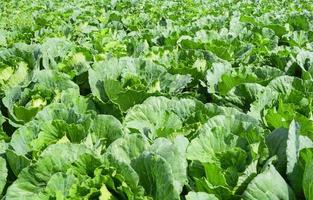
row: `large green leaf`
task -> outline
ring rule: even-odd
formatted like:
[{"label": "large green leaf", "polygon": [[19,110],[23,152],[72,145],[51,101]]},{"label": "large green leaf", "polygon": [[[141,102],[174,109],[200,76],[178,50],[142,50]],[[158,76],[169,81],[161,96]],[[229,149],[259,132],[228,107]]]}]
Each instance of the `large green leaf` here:
[{"label": "large green leaf", "polygon": [[172,172],[171,166],[163,157],[159,155],[154,153],[150,153],[146,152],[141,155],[134,161],[132,165],[139,175],[140,181],[139,183],[144,187],[147,194],[151,195],[154,199],[159,200],[166,199],[179,200],[180,187],[178,191],[175,186],[174,179]]},{"label": "large green leaf", "polygon": [[296,199],[294,194],[292,190],[289,186],[281,176],[276,170],[274,166],[270,165],[265,168],[263,172],[256,176],[249,184],[247,188],[243,194],[242,198],[246,200],[264,199],[265,200],[294,200]]},{"label": "large green leaf", "polygon": [[161,137],[167,137],[169,138],[174,137],[177,135],[188,135],[192,130],[197,129],[199,125],[205,122],[208,117],[213,116],[222,111],[222,110],[217,109],[213,106],[206,106],[200,102],[196,100],[190,99],[170,99],[163,97],[151,97],[143,103],[135,106],[129,110],[124,120],[124,126],[132,132],[138,132],[145,135],[150,139]]},{"label": "large green leaf", "polygon": [[211,194],[208,194],[204,192],[190,192],[185,196],[186,198],[186,200],[218,200],[218,198]]},{"label": "large green leaf", "polygon": [[2,191],[6,184],[7,180],[8,170],[7,168],[5,158],[4,160],[1,156],[0,159],[0,193],[1,195]]},{"label": "large green leaf", "polygon": [[313,161],[312,163],[313,155],[313,148],[307,148],[309,149],[304,149],[301,153],[301,157],[303,158],[304,162],[304,169],[303,174],[302,187],[304,191],[304,195],[306,199],[312,199],[313,197],[313,184],[312,175]]}]

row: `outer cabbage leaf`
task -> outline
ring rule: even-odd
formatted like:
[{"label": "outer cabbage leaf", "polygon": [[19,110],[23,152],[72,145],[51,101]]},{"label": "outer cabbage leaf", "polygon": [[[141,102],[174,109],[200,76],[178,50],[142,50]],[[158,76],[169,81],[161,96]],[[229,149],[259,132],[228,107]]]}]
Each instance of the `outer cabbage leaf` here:
[{"label": "outer cabbage leaf", "polygon": [[144,135],[150,139],[153,139],[159,137],[167,137],[169,138],[174,137],[177,135],[189,135],[195,130],[211,116],[213,116],[223,111],[215,106],[211,105],[205,106],[200,102],[196,100],[190,99],[168,99],[164,97],[151,97],[143,103],[135,106],[128,111],[123,122],[124,126],[132,132],[138,132]]},{"label": "outer cabbage leaf", "polygon": [[145,152],[139,156],[136,160],[134,160],[132,165],[135,169],[139,175],[140,181],[139,183],[145,188],[145,192],[150,195],[157,200],[167,199],[180,200],[179,196],[180,192],[176,190],[175,185],[173,181],[174,179],[171,167],[169,163],[163,158],[159,155],[152,153]]},{"label": "outer cabbage leaf", "polygon": [[276,170],[274,166],[270,165],[265,168],[263,172],[257,175],[249,184],[242,196],[242,199],[249,200],[247,199],[255,200],[253,199],[275,200],[281,199],[284,200],[295,200],[296,198],[292,190],[289,186],[281,176]]},{"label": "outer cabbage leaf", "polygon": [[3,189],[5,186],[7,181],[6,178],[7,180],[8,170],[6,164],[6,162],[4,158],[0,157],[0,197],[1,195],[1,194],[3,190]]},{"label": "outer cabbage leaf", "polygon": [[236,68],[231,68],[230,64],[213,63],[211,70],[208,70],[206,78],[209,89],[209,93],[217,93],[223,96],[227,94],[231,89],[241,84],[248,83],[257,83],[261,85],[265,85],[273,79],[278,76],[283,75],[283,72],[275,68],[267,66],[258,67],[248,66],[243,66]]},{"label": "outer cabbage leaf", "polygon": [[186,200],[218,200],[218,199],[215,195],[211,194],[208,194],[204,192],[190,192],[185,196]]},{"label": "outer cabbage leaf", "polygon": [[308,199],[312,199],[313,189],[312,173],[313,161],[312,163],[313,155],[313,148],[309,148],[305,149],[300,152],[300,156],[303,163],[302,165],[303,173],[302,186],[304,193],[305,198]]},{"label": "outer cabbage leaf", "polygon": [[3,139],[8,139],[8,137],[4,130],[3,131],[3,127],[2,126],[5,121],[5,119],[0,110],[0,141]]}]

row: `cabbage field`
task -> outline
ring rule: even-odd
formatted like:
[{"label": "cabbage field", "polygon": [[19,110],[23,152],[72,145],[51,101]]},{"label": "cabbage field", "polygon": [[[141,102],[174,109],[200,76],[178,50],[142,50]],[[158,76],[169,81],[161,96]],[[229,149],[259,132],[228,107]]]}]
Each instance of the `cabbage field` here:
[{"label": "cabbage field", "polygon": [[247,200],[313,200],[313,0],[0,0],[0,200]]}]

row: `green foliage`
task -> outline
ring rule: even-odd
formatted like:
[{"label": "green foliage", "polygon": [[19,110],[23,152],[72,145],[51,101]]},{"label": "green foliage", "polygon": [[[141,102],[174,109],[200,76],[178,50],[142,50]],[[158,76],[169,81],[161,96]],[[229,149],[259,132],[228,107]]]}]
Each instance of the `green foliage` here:
[{"label": "green foliage", "polygon": [[276,200],[313,199],[313,7],[311,1],[275,0],[208,0],[51,0],[34,1],[24,0],[2,0],[0,9],[0,199],[15,200],[81,200],[224,200],[241,199]]}]

